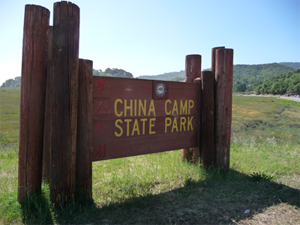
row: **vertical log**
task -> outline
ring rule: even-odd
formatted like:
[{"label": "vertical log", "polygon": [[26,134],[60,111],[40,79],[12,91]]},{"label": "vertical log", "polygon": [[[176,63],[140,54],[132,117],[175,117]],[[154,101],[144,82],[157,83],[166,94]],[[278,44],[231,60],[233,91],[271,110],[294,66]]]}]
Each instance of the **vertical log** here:
[{"label": "vertical log", "polygon": [[[201,77],[201,55],[188,55],[186,56],[185,65],[185,82],[194,82],[195,79]],[[191,159],[190,155],[190,150],[188,149],[182,149],[182,161],[188,160],[187,161],[189,162]],[[198,162],[199,152],[199,145],[197,148],[193,148],[193,153],[194,160],[193,160],[195,164]]]},{"label": "vertical log", "polygon": [[47,47],[48,43],[47,32],[49,24],[49,10],[40,6],[32,5],[25,5],[25,12],[23,38],[22,67],[21,90],[20,115],[19,155],[18,182],[18,201],[24,201],[27,197],[27,193],[30,194],[41,190],[42,168],[43,140],[44,117],[45,103],[45,89],[47,70]]},{"label": "vertical log", "polygon": [[92,120],[91,114],[92,108],[92,98],[93,74],[93,63],[92,61],[80,59],[79,62],[79,69],[78,106],[78,121],[77,136],[76,177],[77,191],[87,200],[92,200],[92,162],[90,158],[90,154],[92,150],[91,136]]},{"label": "vertical log", "polygon": [[215,134],[215,148],[216,154],[215,161],[217,165],[225,169],[229,169],[230,161],[230,145],[231,131],[232,109],[232,93],[233,71],[233,49],[217,49],[216,52],[215,74],[216,86],[215,94],[216,99],[215,106],[216,117],[215,126],[216,127]]},{"label": "vertical log", "polygon": [[213,73],[214,75],[216,70],[215,66],[216,60],[215,62],[216,58],[216,51],[219,49],[225,49],[225,48],[223,45],[222,47],[218,47],[212,48],[212,53],[211,57],[212,55],[211,59],[212,57],[211,64],[211,70]]},{"label": "vertical log", "polygon": [[209,71],[203,71],[201,79],[202,83],[201,88],[201,144],[201,149],[200,153],[201,163],[204,167],[208,167],[213,166],[214,162],[214,84],[215,80],[213,72]]},{"label": "vertical log", "polygon": [[47,76],[46,81],[45,112],[44,130],[43,147],[43,170],[42,177],[48,181],[49,183],[50,181],[50,155],[51,157],[50,150],[50,72],[52,61],[52,53],[53,33],[53,27],[49,25],[48,32],[48,55]]},{"label": "vertical log", "polygon": [[220,46],[222,47],[218,47],[212,48],[211,56],[212,60],[211,61],[211,70],[214,75],[215,79],[214,84],[214,117],[214,164],[216,164],[216,156],[217,152],[216,147],[216,129],[217,131],[216,122],[216,115],[217,115],[216,111],[217,107],[216,102],[217,102],[216,95],[217,84],[216,79],[216,73],[215,75],[216,67],[216,51],[219,49],[225,49],[225,46]]},{"label": "vertical log", "polygon": [[53,44],[52,63],[50,87],[51,96],[50,101],[50,112],[51,156],[51,170],[50,193],[50,200],[57,205],[60,203],[68,204],[73,200],[75,192],[76,151],[78,100],[78,94],[79,46],[79,7],[73,3],[64,1],[55,3],[54,4],[53,29]]}]

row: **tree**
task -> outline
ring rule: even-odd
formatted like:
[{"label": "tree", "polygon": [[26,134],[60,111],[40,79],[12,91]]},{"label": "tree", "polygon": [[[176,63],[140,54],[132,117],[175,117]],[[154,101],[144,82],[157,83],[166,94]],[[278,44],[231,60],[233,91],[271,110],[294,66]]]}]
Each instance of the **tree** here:
[{"label": "tree", "polygon": [[300,83],[296,84],[298,85],[294,85],[290,87],[289,92],[291,94],[296,95],[300,95]]},{"label": "tree", "polygon": [[271,93],[274,95],[283,93],[282,92],[282,87],[280,83],[278,82],[277,82],[273,84],[271,88]]},{"label": "tree", "polygon": [[98,76],[100,75],[100,71],[103,72],[100,70],[93,69],[93,75]]},{"label": "tree", "polygon": [[245,82],[241,81],[242,82],[238,81],[234,83],[233,86],[233,90],[236,92],[245,92],[247,88],[247,86]]}]

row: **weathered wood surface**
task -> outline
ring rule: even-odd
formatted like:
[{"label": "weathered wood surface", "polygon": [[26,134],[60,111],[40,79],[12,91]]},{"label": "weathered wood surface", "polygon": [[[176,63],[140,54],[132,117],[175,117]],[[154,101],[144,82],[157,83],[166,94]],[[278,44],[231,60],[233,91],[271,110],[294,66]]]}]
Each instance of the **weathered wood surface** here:
[{"label": "weathered wood surface", "polygon": [[73,199],[75,190],[76,149],[77,129],[78,95],[79,47],[79,7],[69,2],[58,2],[54,3],[53,30],[53,45],[50,90],[51,94],[50,103],[50,112],[51,122],[50,126],[51,142],[51,171],[50,194],[50,200],[54,203],[70,203]]},{"label": "weathered wood surface", "polygon": [[91,137],[92,133],[92,118],[91,111],[92,113],[93,77],[93,61],[80,59],[79,62],[79,76],[78,99],[78,117],[77,140],[77,145],[76,168],[76,187],[79,193],[87,200],[92,200],[92,162],[90,156],[92,149],[92,141]]},{"label": "weathered wood surface", "polygon": [[216,52],[215,75],[216,84],[215,95],[216,102],[215,103],[215,119],[215,161],[216,165],[224,168],[225,169],[229,169],[230,161],[230,145],[231,131],[232,109],[232,96],[233,74],[233,49],[217,49]]},{"label": "weathered wood surface", "polygon": [[[185,61],[185,82],[189,83],[193,83],[194,82],[196,78],[200,78],[201,76],[201,55],[187,55]],[[198,138],[198,142],[197,147],[193,148],[192,152],[191,153],[189,148],[183,148],[182,151],[182,161],[186,161],[184,160],[190,161],[193,155],[193,160],[194,164],[197,164],[199,156],[199,139]],[[198,114],[199,118],[197,118],[197,125],[200,133],[200,113]],[[201,97],[200,96],[201,92],[199,88],[198,98],[199,102],[200,101]],[[197,105],[200,107],[200,104]],[[201,108],[197,109],[200,110],[200,109]]]},{"label": "weathered wood surface", "polygon": [[200,156],[201,160],[201,164],[206,168],[214,165],[214,84],[215,80],[214,73],[210,71],[202,71],[201,82],[202,80],[201,88],[202,92],[201,93],[201,141],[201,152]]},{"label": "weathered wood surface", "polygon": [[216,68],[216,51],[219,49],[225,49],[225,47],[223,46],[219,46],[221,47],[216,47],[212,48],[211,57],[212,58],[211,63],[211,70],[213,73],[214,74],[215,74]]},{"label": "weathered wood surface", "polygon": [[50,181],[50,156],[51,158],[50,149],[50,98],[50,72],[52,61],[52,53],[53,33],[53,27],[49,25],[48,32],[48,58],[47,73],[46,84],[45,105],[45,115],[44,128],[43,149],[43,170],[42,177],[48,181],[49,183]]},{"label": "weathered wood surface", "polygon": [[[197,105],[200,90],[198,84],[192,83],[185,83],[165,81],[156,81],[136,79],[103,77],[97,77],[93,76],[93,104],[92,115],[93,119],[92,130],[92,139],[93,151],[91,154],[92,161],[103,160],[145,154],[198,146],[197,139],[198,132],[197,121],[198,114]],[[159,98],[153,98],[153,91],[158,83],[164,83],[168,100],[163,97]],[[175,119],[178,127],[173,126]]]},{"label": "weathered wood surface", "polygon": [[44,117],[45,103],[45,96],[47,69],[47,57],[48,41],[47,34],[49,23],[49,10],[40,6],[32,5],[25,5],[25,12],[23,38],[22,65],[21,92],[20,115],[19,155],[18,196],[18,201],[24,201],[27,197],[27,193],[30,194],[41,190],[42,168],[43,142]]}]

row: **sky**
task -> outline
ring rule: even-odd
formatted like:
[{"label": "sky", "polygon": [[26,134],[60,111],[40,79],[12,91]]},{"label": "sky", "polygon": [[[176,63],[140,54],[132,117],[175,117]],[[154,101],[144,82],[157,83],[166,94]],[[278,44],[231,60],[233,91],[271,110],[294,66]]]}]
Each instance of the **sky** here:
[{"label": "sky", "polygon": [[[202,69],[211,68],[211,48],[219,46],[223,46],[234,49],[234,64],[258,64],[278,62],[300,62],[300,0],[148,0],[74,0],[73,3],[80,7],[80,37],[79,58],[93,60],[93,69],[120,68],[132,73],[134,77],[142,75],[156,75],[168,72],[184,70],[185,66],[185,56],[191,54],[202,54]],[[23,29],[25,4],[32,4],[40,5],[50,10],[50,19],[49,24],[53,25],[53,1],[45,0],[0,0],[0,85],[7,80],[21,75]]]}]

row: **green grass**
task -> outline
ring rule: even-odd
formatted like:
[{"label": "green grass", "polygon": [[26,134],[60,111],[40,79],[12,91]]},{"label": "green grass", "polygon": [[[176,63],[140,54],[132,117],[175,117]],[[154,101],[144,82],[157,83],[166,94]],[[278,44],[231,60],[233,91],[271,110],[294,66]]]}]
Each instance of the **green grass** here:
[{"label": "green grass", "polygon": [[5,144],[18,142],[19,134],[20,109],[20,89],[14,88],[0,88],[0,143],[5,143]]},{"label": "green grass", "polygon": [[[49,202],[49,183],[43,182],[42,193],[36,194],[29,200],[21,204],[17,203],[18,129],[19,92],[13,89],[1,89],[1,116],[0,167],[0,224],[22,223],[27,224],[200,224],[230,224],[248,222],[253,224],[266,223],[272,224],[273,213],[268,217],[270,210],[277,210],[275,217],[277,222],[281,224],[287,224],[289,220],[293,224],[300,224],[300,166],[299,129],[295,128],[295,124],[299,124],[300,112],[300,103],[272,98],[246,97],[234,96],[233,101],[233,126],[231,150],[231,169],[226,173],[218,168],[206,170],[188,163],[181,163],[181,150],[110,160],[93,163],[93,202],[83,202],[80,198],[66,207],[56,208]],[[16,126],[8,121],[15,121]],[[6,126],[3,130],[2,123]],[[250,210],[249,214],[244,212]]]},{"label": "green grass", "polygon": [[273,140],[273,142],[300,144],[300,131],[299,133],[300,125],[300,102],[298,102],[287,100],[279,99],[275,97],[253,97],[233,96],[233,107],[232,130],[232,137],[234,142],[244,142],[244,139],[255,138],[256,142],[265,143],[269,140]]}]

